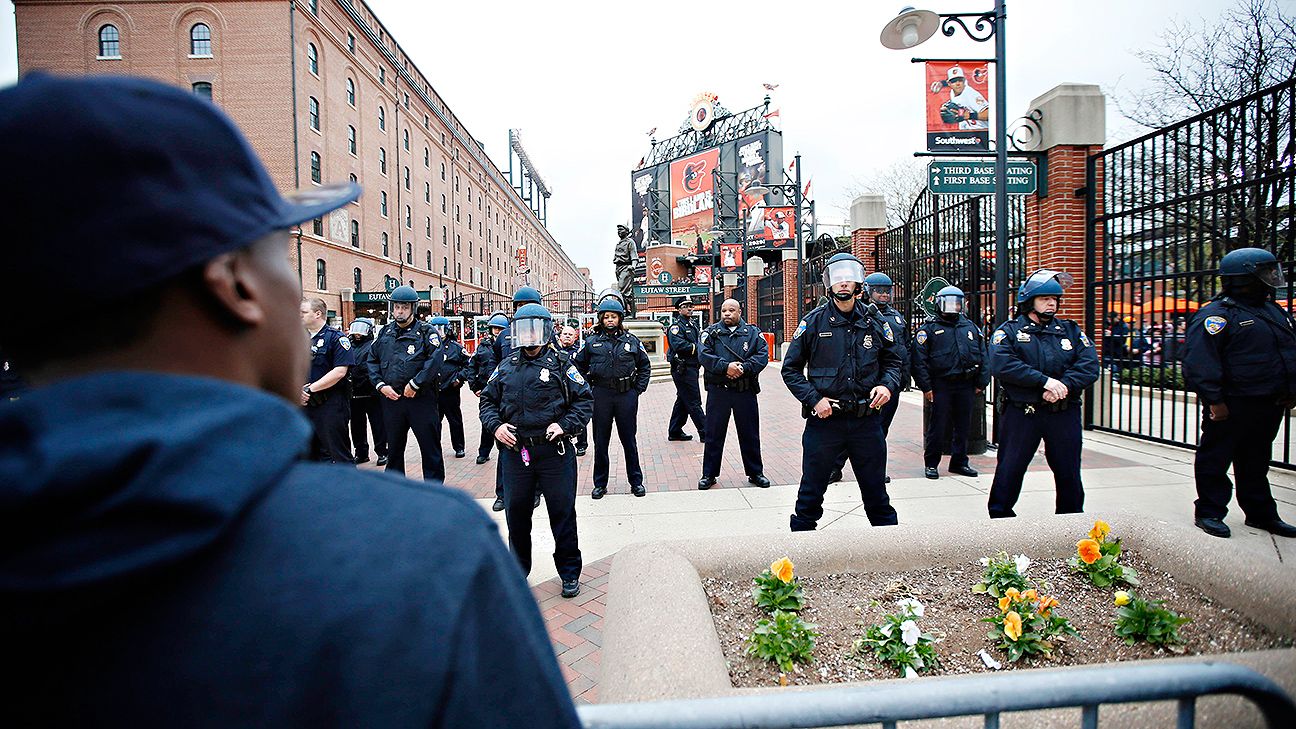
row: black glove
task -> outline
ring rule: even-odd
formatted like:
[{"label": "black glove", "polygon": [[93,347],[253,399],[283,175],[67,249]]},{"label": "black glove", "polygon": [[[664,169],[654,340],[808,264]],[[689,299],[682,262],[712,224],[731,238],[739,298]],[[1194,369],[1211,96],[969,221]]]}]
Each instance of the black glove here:
[{"label": "black glove", "polygon": [[940,109],[940,115],[942,122],[949,124],[955,124],[965,120],[962,115],[963,107],[951,100],[943,103]]}]

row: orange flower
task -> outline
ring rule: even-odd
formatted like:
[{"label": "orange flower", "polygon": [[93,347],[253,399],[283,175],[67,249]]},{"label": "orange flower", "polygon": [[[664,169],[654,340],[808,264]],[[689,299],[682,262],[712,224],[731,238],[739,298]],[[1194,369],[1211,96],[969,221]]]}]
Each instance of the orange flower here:
[{"label": "orange flower", "polygon": [[998,605],[1001,612],[1006,612],[1010,603],[1010,598],[1006,595],[998,599]]},{"label": "orange flower", "polygon": [[770,565],[770,573],[785,583],[790,583],[794,577],[793,564],[788,558],[784,557],[774,562]]},{"label": "orange flower", "polygon": [[1100,546],[1098,542],[1092,539],[1082,539],[1077,544],[1077,550],[1079,558],[1086,564],[1092,564],[1098,560],[1101,556]]},{"label": "orange flower", "polygon": [[1093,527],[1089,533],[1089,537],[1094,540],[1100,542],[1104,541],[1111,530],[1110,525],[1104,521],[1100,520],[1096,520]]},{"label": "orange flower", "polygon": [[1038,597],[1036,590],[1032,588],[1025,591],[1021,593],[1021,597],[1023,601],[1032,602],[1037,601]]},{"label": "orange flower", "polygon": [[1015,611],[1010,611],[1004,617],[1004,625],[1003,630],[1008,639],[1015,642],[1022,636],[1022,617]]},{"label": "orange flower", "polygon": [[1013,602],[1017,602],[1021,600],[1021,593],[1015,588],[1008,588],[1006,592],[1006,596],[1010,598]]},{"label": "orange flower", "polygon": [[1039,612],[1040,616],[1047,618],[1052,608],[1058,606],[1059,602],[1052,596],[1042,596],[1039,600]]}]

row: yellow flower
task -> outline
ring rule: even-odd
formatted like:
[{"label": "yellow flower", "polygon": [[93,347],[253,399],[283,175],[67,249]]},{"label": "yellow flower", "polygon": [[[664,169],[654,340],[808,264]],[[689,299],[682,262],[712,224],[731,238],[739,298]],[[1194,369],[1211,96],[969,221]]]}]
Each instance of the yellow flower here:
[{"label": "yellow flower", "polygon": [[1125,591],[1117,591],[1114,595],[1114,604],[1117,606],[1123,606],[1128,605],[1131,601],[1131,595]]},{"label": "yellow flower", "polygon": [[1004,617],[1004,625],[1003,630],[1008,639],[1015,642],[1022,636],[1022,617],[1015,611],[1010,611]]},{"label": "yellow flower", "polygon": [[785,557],[770,564],[770,570],[771,574],[783,582],[788,584],[792,581],[794,574],[794,568],[793,563]]},{"label": "yellow flower", "polygon": [[1010,598],[1006,595],[998,599],[998,605],[1001,612],[1006,612],[1010,603]]},{"label": "yellow flower", "polygon": [[1090,538],[1099,542],[1103,542],[1111,530],[1110,525],[1104,521],[1100,520],[1096,520],[1093,527],[1088,534]]},{"label": "yellow flower", "polygon": [[1086,564],[1092,564],[1101,558],[1100,546],[1098,542],[1092,539],[1082,539],[1077,544],[1077,550],[1079,558]]},{"label": "yellow flower", "polygon": [[1008,588],[1006,592],[1006,596],[1010,598],[1013,602],[1017,602],[1021,600],[1021,593],[1015,588]]},{"label": "yellow flower", "polygon": [[1033,602],[1038,600],[1038,596],[1036,590],[1032,588],[1025,591],[1021,593],[1021,597],[1023,601]]},{"label": "yellow flower", "polygon": [[1047,618],[1052,608],[1058,606],[1059,602],[1052,596],[1042,596],[1039,600],[1039,613],[1041,617]]}]

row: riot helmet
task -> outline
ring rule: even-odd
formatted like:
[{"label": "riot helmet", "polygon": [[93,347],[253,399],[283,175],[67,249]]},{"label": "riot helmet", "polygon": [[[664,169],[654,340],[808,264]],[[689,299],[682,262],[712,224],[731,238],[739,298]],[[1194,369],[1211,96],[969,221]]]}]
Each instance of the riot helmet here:
[{"label": "riot helmet", "polygon": [[[832,256],[824,267],[822,277],[825,287],[833,298],[839,301],[848,301],[856,297],[862,289],[865,279],[864,265],[854,256],[848,253],[839,253]],[[850,282],[857,284],[849,291],[837,291],[833,286],[844,282]]]},{"label": "riot helmet", "polygon": [[554,336],[552,316],[548,310],[540,304],[530,303],[522,305],[516,312],[510,326],[511,342],[513,347],[523,349],[543,346],[551,342]]},{"label": "riot helmet", "polygon": [[1248,247],[1230,251],[1220,261],[1219,274],[1224,280],[1226,286],[1242,283],[1259,282],[1273,291],[1285,284],[1282,267],[1275,256],[1268,251],[1260,248]]},{"label": "riot helmet", "polygon": [[450,321],[447,317],[441,316],[436,316],[431,319],[430,324],[432,327],[440,336],[445,337],[450,330]]},{"label": "riot helmet", "polygon": [[960,288],[950,285],[939,290],[935,296],[934,301],[935,308],[939,317],[947,321],[955,321],[963,312],[965,294]]},{"label": "riot helmet", "polygon": [[[867,294],[871,298],[877,295],[890,296],[893,291],[893,281],[888,275],[879,271],[869,274],[864,281]],[[889,303],[889,298],[888,301],[882,303]]]}]

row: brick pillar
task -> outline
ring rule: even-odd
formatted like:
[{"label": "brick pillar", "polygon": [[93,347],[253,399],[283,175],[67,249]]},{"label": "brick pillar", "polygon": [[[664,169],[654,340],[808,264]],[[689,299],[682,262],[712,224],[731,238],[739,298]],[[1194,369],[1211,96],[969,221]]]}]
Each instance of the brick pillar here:
[{"label": "brick pillar", "polygon": [[885,198],[881,195],[868,194],[855,197],[851,206],[851,252],[864,263],[865,269],[871,271],[876,268],[878,239],[886,229],[886,217]]},{"label": "brick pillar", "polygon": [[782,268],[784,285],[783,298],[784,306],[783,329],[782,342],[790,341],[799,322],[798,317],[798,308],[803,292],[800,280],[801,261],[797,259],[790,259],[782,261]]},{"label": "brick pillar", "polygon": [[344,331],[356,317],[355,309],[355,305],[350,296],[343,293],[338,311],[339,322]]},{"label": "brick pillar", "polygon": [[746,293],[743,312],[744,319],[752,323],[757,323],[757,312],[758,298],[757,293],[758,287],[758,283],[764,276],[746,276]]}]

